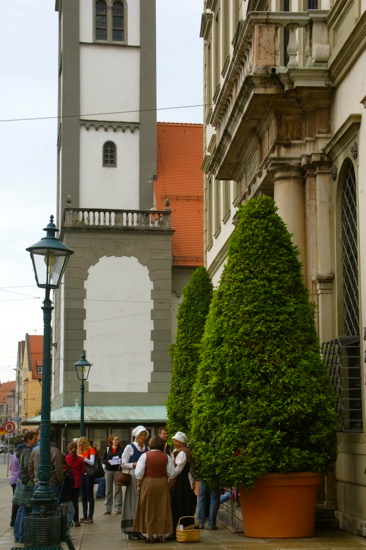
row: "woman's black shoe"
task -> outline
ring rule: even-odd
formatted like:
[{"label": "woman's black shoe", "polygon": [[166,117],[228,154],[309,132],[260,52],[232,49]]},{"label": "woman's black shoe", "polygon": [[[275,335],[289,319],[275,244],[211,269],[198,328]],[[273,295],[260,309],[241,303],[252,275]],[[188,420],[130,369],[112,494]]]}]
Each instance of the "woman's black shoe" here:
[{"label": "woman's black shoe", "polygon": [[132,533],[128,533],[128,539],[131,540],[140,540],[140,536],[139,538],[138,533],[130,532]]},{"label": "woman's black shoe", "polygon": [[134,534],[138,535],[137,536],[139,541],[140,540],[146,540],[146,537],[140,533],[139,532]]}]

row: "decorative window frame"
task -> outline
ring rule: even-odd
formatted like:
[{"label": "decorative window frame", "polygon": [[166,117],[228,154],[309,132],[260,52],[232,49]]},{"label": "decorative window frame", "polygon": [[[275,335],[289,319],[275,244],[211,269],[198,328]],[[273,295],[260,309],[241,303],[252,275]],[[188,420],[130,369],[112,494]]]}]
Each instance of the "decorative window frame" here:
[{"label": "decorative window frame", "polygon": [[[127,30],[128,28],[127,24],[128,18],[127,0],[104,0],[106,7],[106,28],[107,34],[106,39],[98,39],[96,35],[96,22],[97,12],[96,7],[98,0],[94,0],[93,5],[93,36],[94,42],[99,44],[118,45],[126,45],[128,40]],[[115,2],[122,4],[123,8],[123,40],[113,40],[113,34],[114,16],[113,9]]]}]

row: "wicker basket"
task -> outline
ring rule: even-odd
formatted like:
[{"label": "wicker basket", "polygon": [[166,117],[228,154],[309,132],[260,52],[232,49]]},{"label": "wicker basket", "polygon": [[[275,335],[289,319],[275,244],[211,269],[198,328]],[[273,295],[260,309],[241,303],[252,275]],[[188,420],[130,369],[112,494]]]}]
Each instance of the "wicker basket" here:
[{"label": "wicker basket", "polygon": [[[199,529],[195,529],[195,525],[185,527],[182,531],[178,528],[176,530],[176,538],[177,542],[185,543],[198,542],[200,541],[200,534],[201,534]],[[192,518],[194,522],[194,516],[182,516],[178,521],[178,526],[179,526],[182,519],[188,518]]]}]

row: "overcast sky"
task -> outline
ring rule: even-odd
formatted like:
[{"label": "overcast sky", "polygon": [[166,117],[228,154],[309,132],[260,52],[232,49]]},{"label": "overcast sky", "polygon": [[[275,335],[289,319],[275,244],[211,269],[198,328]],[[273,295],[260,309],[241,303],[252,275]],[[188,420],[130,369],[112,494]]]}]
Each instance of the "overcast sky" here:
[{"label": "overcast sky", "polygon": [[[43,314],[41,310],[44,294],[36,285],[29,256],[25,249],[45,235],[42,230],[48,223],[50,214],[55,214],[56,160],[57,67],[57,14],[54,9],[55,0],[0,0],[0,259],[0,382],[14,380],[18,341],[24,340],[26,334],[43,334]],[[202,0],[157,0],[157,67],[158,89],[158,121],[179,122],[202,122],[203,107],[181,108],[177,107],[202,104],[202,43],[199,37]]]}]

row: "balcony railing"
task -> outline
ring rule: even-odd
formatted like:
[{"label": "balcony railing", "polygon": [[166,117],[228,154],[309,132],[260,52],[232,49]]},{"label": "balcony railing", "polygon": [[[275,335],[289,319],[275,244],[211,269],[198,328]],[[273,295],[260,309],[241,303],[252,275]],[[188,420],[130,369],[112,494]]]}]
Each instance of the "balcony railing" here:
[{"label": "balcony railing", "polygon": [[124,210],[102,209],[70,208],[66,208],[64,212],[63,227],[68,228],[117,229],[150,230],[164,230],[171,229],[171,210]]},{"label": "balcony railing", "polygon": [[240,23],[236,34],[233,54],[225,78],[226,84],[221,89],[216,102],[210,123],[216,127],[219,139],[227,124],[234,106],[247,78],[251,76],[282,73],[292,69],[307,69],[309,74],[303,73],[303,82],[299,85],[311,85],[317,80],[312,71],[319,69],[326,69],[328,60],[330,56],[330,43],[326,19],[328,11],[310,10],[306,12],[251,12],[246,19]]}]

